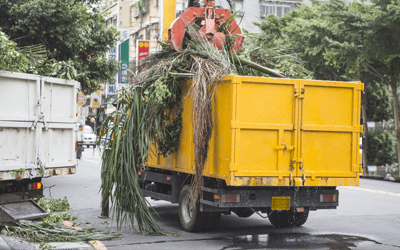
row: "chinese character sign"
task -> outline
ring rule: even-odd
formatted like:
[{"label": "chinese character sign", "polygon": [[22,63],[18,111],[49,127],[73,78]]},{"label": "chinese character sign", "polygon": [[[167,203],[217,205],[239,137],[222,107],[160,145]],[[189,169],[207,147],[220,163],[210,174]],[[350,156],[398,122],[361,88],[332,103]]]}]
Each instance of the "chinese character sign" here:
[{"label": "chinese character sign", "polygon": [[119,56],[119,60],[121,64],[121,69],[120,69],[118,82],[121,84],[127,84],[128,82],[128,73],[127,69],[129,68],[129,39],[127,39],[119,45],[119,52],[120,52]]},{"label": "chinese character sign", "polygon": [[121,30],[120,33],[120,41],[122,42],[127,40],[128,38],[129,40],[129,30]]},{"label": "chinese character sign", "polygon": [[116,61],[117,57],[117,47],[114,47],[110,49],[108,55],[109,55],[109,59],[115,59]]},{"label": "chinese character sign", "polygon": [[139,67],[143,64],[143,59],[144,59],[149,56],[149,52],[150,46],[149,41],[145,40],[137,40],[137,44],[136,48],[137,54],[137,64],[138,68],[142,68],[143,67]]}]

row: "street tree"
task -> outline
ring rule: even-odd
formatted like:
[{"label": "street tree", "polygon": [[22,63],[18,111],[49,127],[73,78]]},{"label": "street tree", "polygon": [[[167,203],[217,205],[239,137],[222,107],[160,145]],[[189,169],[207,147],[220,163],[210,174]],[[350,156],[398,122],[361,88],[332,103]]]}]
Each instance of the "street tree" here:
[{"label": "street tree", "polygon": [[368,161],[372,164],[378,166],[391,165],[396,162],[396,153],[392,136],[390,132],[386,130],[382,131],[375,131],[371,132],[368,138],[368,142],[370,146],[370,150],[368,156]]},{"label": "street tree", "polygon": [[0,70],[17,71],[22,71],[28,67],[28,61],[26,57],[21,53],[19,53],[16,49],[16,44],[13,42],[9,40],[5,33],[0,30]]},{"label": "street tree", "polygon": [[[398,156],[400,156],[399,99],[397,90],[400,80],[400,0],[371,0],[369,4],[361,3],[352,3],[343,11],[335,13],[335,19],[339,20],[343,23],[341,27],[335,29],[335,33],[345,38],[341,41],[331,41],[331,48],[326,52],[325,57],[329,63],[334,65],[345,58],[348,72],[365,70],[376,79],[390,87],[392,96],[393,106],[393,113],[397,144]],[[398,157],[398,162],[400,166],[400,157]]]},{"label": "street tree", "polygon": [[104,22],[103,16],[90,4],[99,2],[95,0],[82,1],[76,0],[55,0],[51,1],[39,0],[0,0],[0,27],[6,35],[20,47],[42,44],[45,48],[47,53],[47,61],[68,63],[74,67],[77,73],[74,78],[81,83],[82,90],[88,94],[100,88],[101,83],[112,80],[117,70],[117,64],[115,60],[108,60],[104,57],[107,51],[116,44],[116,39],[117,33],[116,29],[106,29]]}]

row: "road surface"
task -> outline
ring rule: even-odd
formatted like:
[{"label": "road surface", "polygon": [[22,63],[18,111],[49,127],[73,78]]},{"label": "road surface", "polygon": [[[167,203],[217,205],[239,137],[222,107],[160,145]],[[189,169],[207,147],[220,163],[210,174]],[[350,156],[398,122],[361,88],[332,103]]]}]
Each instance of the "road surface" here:
[{"label": "road surface", "polygon": [[[191,233],[183,231],[179,223],[178,206],[164,201],[150,201],[159,215],[156,219],[161,227],[168,231],[180,231],[180,236],[142,236],[128,225],[120,230],[124,235],[121,239],[103,242],[109,250],[152,249],[204,249],[213,250],[264,249],[369,249],[373,250],[386,249],[400,249],[400,183],[378,180],[360,179],[360,187],[339,187],[339,207],[334,210],[320,210],[311,212],[308,220],[302,227],[279,229],[272,226],[268,220],[255,214],[248,218],[240,218],[235,215],[222,215],[220,226],[217,230],[211,232]],[[98,218],[101,213],[99,188],[101,183],[100,177],[101,157],[99,152],[86,148],[75,175],[54,177],[43,180],[43,184],[46,188],[45,193],[46,197],[62,198],[66,195],[71,205],[72,213],[78,216],[77,222],[86,227],[95,227],[102,230],[110,230],[117,231],[116,224],[111,218],[107,219]]]}]

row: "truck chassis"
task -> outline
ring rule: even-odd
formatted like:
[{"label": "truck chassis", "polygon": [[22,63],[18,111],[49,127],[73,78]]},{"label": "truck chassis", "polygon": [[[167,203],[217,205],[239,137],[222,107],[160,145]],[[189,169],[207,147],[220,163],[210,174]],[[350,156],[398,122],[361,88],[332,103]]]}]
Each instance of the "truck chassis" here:
[{"label": "truck chassis", "polygon": [[[152,199],[168,201],[172,203],[179,203],[179,214],[182,227],[187,231],[191,231],[212,230],[217,228],[222,214],[230,215],[232,211],[240,217],[248,217],[256,213],[267,213],[269,219],[272,224],[277,227],[300,226],[304,224],[308,217],[309,211],[320,209],[335,209],[338,205],[338,192],[335,187],[252,187],[243,187],[227,186],[224,180],[204,176],[199,199],[195,207],[191,206],[190,201],[191,184],[193,179],[193,175],[154,168],[147,168],[139,172],[140,177],[139,182],[143,195]],[[279,209],[280,205],[284,208]]]}]

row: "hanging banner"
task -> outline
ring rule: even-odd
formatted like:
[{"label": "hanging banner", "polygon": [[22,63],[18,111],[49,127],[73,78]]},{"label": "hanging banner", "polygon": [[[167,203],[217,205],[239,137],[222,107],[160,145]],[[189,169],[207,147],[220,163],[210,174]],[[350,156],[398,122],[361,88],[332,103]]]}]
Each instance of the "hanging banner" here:
[{"label": "hanging banner", "polygon": [[86,103],[86,99],[85,95],[81,92],[79,92],[78,97],[78,106],[82,106]]},{"label": "hanging banner", "polygon": [[140,66],[143,64],[143,59],[144,59],[149,56],[150,44],[148,40],[137,40],[136,48],[136,59],[138,71],[144,68],[144,66]]},{"label": "hanging banner", "polygon": [[[109,98],[111,96],[116,96],[117,85],[119,76],[119,74],[115,74],[114,79],[114,80],[107,83],[107,98]],[[112,48],[111,47],[108,53],[108,58],[111,59],[116,59],[114,60],[118,61],[118,53],[119,46],[116,46]]]},{"label": "hanging banner", "polygon": [[99,108],[101,104],[101,91],[99,90],[94,92],[91,95],[91,107],[94,108]]},{"label": "hanging banner", "polygon": [[119,84],[123,84],[128,85],[128,70],[127,70],[129,67],[129,39],[127,39],[119,45],[119,60],[121,64],[121,68],[119,73],[118,76],[118,80]]}]

